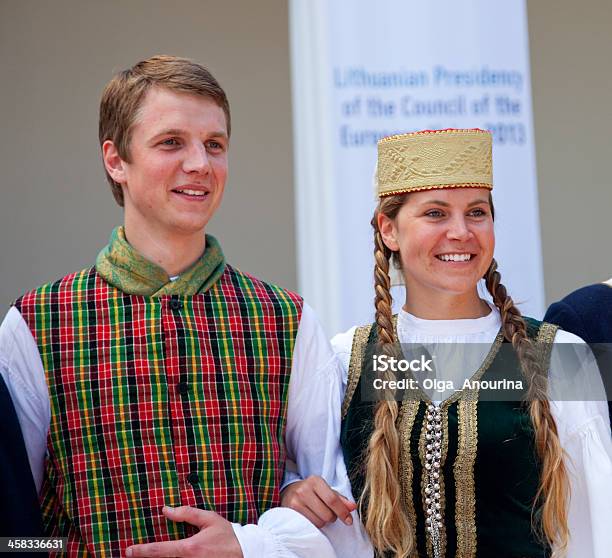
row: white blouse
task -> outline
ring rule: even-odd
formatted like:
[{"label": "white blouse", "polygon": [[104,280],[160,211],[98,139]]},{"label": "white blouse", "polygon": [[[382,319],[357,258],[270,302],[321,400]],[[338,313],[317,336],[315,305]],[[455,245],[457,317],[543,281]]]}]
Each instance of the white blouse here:
[{"label": "white blouse", "polygon": [[[567,558],[609,558],[612,547],[612,530],[609,523],[612,518],[612,445],[608,410],[600,374],[591,351],[580,338],[570,333],[558,330],[551,353],[548,390],[551,396],[556,393],[578,393],[570,390],[578,386],[589,386],[588,394],[598,391],[601,401],[551,401],[551,411],[556,423],[568,470],[571,493],[568,514],[570,538]],[[442,320],[427,320],[418,318],[402,310],[398,313],[397,332],[400,344],[417,343],[425,345],[431,354],[441,354],[434,349],[445,344],[474,343],[490,346],[499,332],[501,321],[499,313],[494,307],[487,316],[476,319]],[[355,327],[332,338],[332,346],[343,364],[345,390]],[[456,369],[436,366],[436,372],[447,380],[451,373],[455,385],[472,376],[480,362],[475,362],[472,367],[463,369],[461,377],[457,377]],[[331,449],[335,444],[331,441],[326,446]]]}]

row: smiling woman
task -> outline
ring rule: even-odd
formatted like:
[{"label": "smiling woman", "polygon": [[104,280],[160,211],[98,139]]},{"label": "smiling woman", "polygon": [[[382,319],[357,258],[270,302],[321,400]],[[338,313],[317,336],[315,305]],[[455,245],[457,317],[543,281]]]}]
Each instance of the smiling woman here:
[{"label": "smiling woman", "polygon": [[[374,230],[375,323],[336,336],[332,342],[346,373],[341,428],[341,447],[336,456],[347,468],[354,497],[359,501],[363,525],[377,554],[404,557],[547,557],[567,550],[568,557],[605,556],[609,535],[589,518],[608,513],[612,487],[605,480],[612,452],[605,404],[589,401],[574,407],[547,400],[554,378],[561,378],[581,367],[586,359],[559,352],[560,343],[581,343],[580,339],[549,324],[522,317],[502,283],[494,257],[491,134],[478,129],[429,131],[386,137],[378,143],[377,187],[379,200],[372,222]],[[392,371],[372,371],[372,355],[399,356],[417,343],[435,362],[436,382],[463,389],[389,391],[375,401],[366,397],[369,378],[395,381]],[[291,484],[285,491],[283,502],[318,523],[328,515],[323,503],[332,500],[316,478]],[[497,383],[526,386],[526,400],[486,401],[482,390]],[[397,316],[391,316],[390,266],[396,265],[406,286],[405,304]],[[473,368],[465,344],[485,346],[486,352]],[[489,304],[478,295],[478,283],[483,280],[494,304]],[[449,381],[441,361],[449,353],[454,383]],[[599,377],[595,366],[583,370],[585,380]],[[328,507],[339,517],[351,509],[337,511],[338,506]],[[586,479],[596,479],[597,489],[589,489]],[[350,543],[339,538],[337,549]],[[512,350],[499,351],[504,343]],[[573,435],[581,431],[580,443]],[[300,470],[302,478],[312,473]]]},{"label": "smiling woman", "polygon": [[488,190],[484,188],[460,188],[462,189],[428,190],[382,198],[375,219],[375,225],[385,246],[390,252],[395,265],[403,271],[407,295],[405,309],[413,314],[430,319],[451,318],[455,316],[470,317],[479,317],[491,311],[478,297],[476,286],[491,264],[494,246],[494,238],[491,202]]}]

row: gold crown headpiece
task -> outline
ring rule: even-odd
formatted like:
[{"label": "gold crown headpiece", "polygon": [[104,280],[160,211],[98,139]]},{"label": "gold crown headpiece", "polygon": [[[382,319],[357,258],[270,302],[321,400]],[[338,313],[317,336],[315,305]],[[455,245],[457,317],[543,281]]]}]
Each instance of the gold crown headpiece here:
[{"label": "gold crown headpiece", "polygon": [[458,187],[493,188],[492,175],[492,137],[490,132],[478,129],[448,129],[435,131],[429,130],[386,137],[378,141],[377,186],[377,195],[380,197],[415,191]]}]

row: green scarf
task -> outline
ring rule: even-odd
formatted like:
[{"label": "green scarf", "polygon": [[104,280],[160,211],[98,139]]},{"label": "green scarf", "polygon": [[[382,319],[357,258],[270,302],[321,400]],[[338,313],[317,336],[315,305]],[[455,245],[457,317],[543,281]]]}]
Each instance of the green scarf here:
[{"label": "green scarf", "polygon": [[207,234],[205,250],[202,256],[195,264],[185,271],[176,280],[171,281],[166,271],[137,252],[126,240],[124,230],[122,226],[114,229],[109,243],[99,254],[96,260],[96,270],[103,279],[127,294],[147,296],[175,295],[190,296],[207,291],[219,278],[223,274],[225,267],[225,259],[218,241],[212,236]]}]

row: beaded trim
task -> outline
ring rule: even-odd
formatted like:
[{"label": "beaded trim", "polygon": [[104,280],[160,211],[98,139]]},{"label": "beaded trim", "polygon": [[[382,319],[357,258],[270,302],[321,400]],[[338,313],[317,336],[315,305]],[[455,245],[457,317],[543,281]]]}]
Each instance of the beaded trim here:
[{"label": "beaded trim", "polygon": [[[442,423],[443,429],[442,444],[441,467],[443,467],[446,462],[448,451],[448,443],[449,439],[448,430],[448,407],[444,406],[442,408]],[[441,509],[444,510],[442,514],[444,518],[444,511],[446,510],[445,489],[445,477],[440,474],[440,481],[441,493],[440,497]],[[440,536],[441,556],[446,556],[446,545],[447,543],[446,530],[443,528]]]},{"label": "beaded trim", "polygon": [[425,417],[422,425],[419,443],[419,455],[422,466],[421,487],[421,497],[426,525],[426,546],[428,556],[432,558],[440,558],[446,554],[446,532],[444,525],[446,504],[445,497],[445,481],[443,473],[443,469],[448,453],[448,420],[447,407],[436,405],[429,403],[426,409]]},{"label": "beaded trim", "polygon": [[459,184],[438,185],[418,187],[407,187],[407,188],[383,192],[379,194],[379,199],[388,196],[412,192],[455,188],[486,188],[492,191],[493,187],[491,184],[483,183],[461,183]]},{"label": "beaded trim", "polygon": [[[420,489],[422,510],[424,514],[425,518],[427,518],[427,510],[424,495],[428,489],[427,486],[427,481],[424,466],[425,440],[426,442],[426,422],[424,419],[423,421],[419,438],[419,443],[418,452],[422,467],[421,482]],[[432,557],[432,548],[430,538],[428,537],[426,531],[426,549],[428,557]],[[438,493],[440,488],[438,483]]]}]

